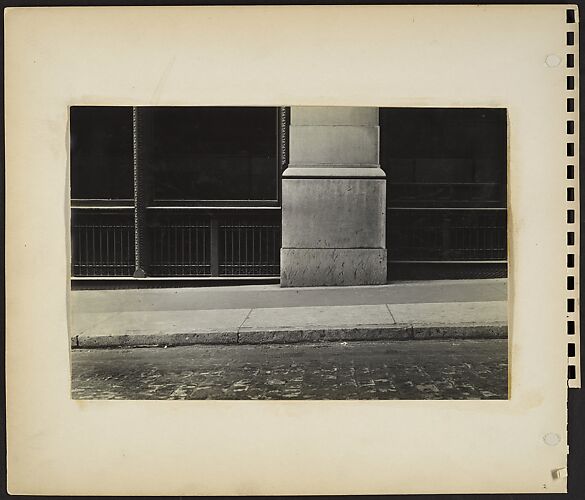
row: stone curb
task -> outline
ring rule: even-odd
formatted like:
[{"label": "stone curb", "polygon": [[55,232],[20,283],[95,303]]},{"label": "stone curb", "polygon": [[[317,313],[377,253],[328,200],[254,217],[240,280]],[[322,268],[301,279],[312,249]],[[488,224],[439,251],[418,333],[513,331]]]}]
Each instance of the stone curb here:
[{"label": "stone curb", "polygon": [[410,340],[439,339],[506,339],[508,332],[507,323],[496,323],[480,325],[472,324],[442,325],[412,325],[408,324],[388,325],[372,325],[357,327],[265,329],[222,331],[174,333],[141,333],[95,336],[76,336],[71,338],[71,348],[90,348],[183,346],[207,344],[218,345],[244,345],[306,343],[351,341]]}]

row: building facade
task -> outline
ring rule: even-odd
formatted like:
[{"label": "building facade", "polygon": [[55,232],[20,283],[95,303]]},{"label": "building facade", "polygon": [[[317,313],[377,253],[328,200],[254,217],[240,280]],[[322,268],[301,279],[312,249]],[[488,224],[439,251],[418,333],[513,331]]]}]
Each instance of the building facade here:
[{"label": "building facade", "polygon": [[388,280],[506,276],[507,249],[507,118],[505,109],[313,107],[72,107],[70,111],[71,161],[71,267],[73,281],[119,283],[171,280],[178,282],[279,281],[284,286],[382,284]]}]

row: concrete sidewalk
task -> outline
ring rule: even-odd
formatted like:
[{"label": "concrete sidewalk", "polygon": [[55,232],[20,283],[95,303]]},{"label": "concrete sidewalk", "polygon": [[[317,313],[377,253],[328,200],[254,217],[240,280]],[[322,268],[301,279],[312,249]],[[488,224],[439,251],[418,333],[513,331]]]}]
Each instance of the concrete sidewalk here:
[{"label": "concrete sidewalk", "polygon": [[111,290],[74,290],[71,294],[71,306],[73,311],[86,312],[100,312],[166,310],[195,310],[272,308],[277,307],[392,304],[462,302],[507,301],[507,278],[493,279],[412,281],[372,286],[313,287],[303,288],[281,288],[278,284],[264,285],[209,286],[186,288],[115,289]]},{"label": "concrete sidewalk", "polygon": [[71,344],[77,348],[137,346],[173,346],[199,344],[248,344],[367,340],[398,340],[432,338],[506,338],[507,332],[506,279],[418,282],[366,287],[282,288],[275,285],[203,288],[73,291],[71,299]]}]

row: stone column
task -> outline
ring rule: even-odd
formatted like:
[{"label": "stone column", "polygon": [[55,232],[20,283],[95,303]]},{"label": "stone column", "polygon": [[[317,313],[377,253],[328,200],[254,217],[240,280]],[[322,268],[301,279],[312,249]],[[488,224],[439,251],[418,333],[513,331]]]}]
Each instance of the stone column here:
[{"label": "stone column", "polygon": [[379,141],[378,108],[354,107],[291,107],[289,136],[289,165],[282,177],[282,218],[281,287],[300,286],[384,284],[387,276],[387,258],[385,244],[386,177],[379,165]]}]

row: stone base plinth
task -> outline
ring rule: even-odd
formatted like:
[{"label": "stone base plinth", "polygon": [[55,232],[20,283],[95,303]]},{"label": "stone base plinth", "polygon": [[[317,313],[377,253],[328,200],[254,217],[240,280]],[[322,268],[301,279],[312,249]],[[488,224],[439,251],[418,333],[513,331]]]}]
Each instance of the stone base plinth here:
[{"label": "stone base plinth", "polygon": [[387,249],[361,249],[357,248],[343,249],[326,249],[282,248],[281,253],[281,287],[332,286],[385,284],[387,279]]}]

